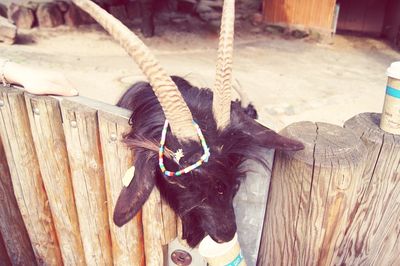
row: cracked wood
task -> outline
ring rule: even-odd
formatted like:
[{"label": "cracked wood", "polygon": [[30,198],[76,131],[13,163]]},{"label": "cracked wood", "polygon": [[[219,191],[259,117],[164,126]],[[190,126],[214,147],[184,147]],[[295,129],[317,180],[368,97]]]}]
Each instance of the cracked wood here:
[{"label": "cracked wood", "polygon": [[75,199],[78,215],[81,236],[83,244],[86,263],[89,265],[112,265],[111,239],[108,218],[107,202],[104,178],[103,162],[100,147],[100,142],[97,117],[97,109],[89,102],[85,103],[85,98],[81,97],[75,97],[73,98],[64,98],[61,102],[61,108],[64,132],[67,146],[73,185]]},{"label": "cracked wood", "polygon": [[25,100],[27,107],[31,129],[43,181],[49,201],[62,255],[64,264],[85,265],[82,241],[80,236],[79,225],[73,192],[71,177],[64,134],[62,124],[62,120],[58,100],[51,97],[43,97],[25,94]]},{"label": "cracked wood", "polygon": [[335,263],[339,264],[345,262],[349,265],[400,265],[400,178],[399,170],[400,160],[400,136],[387,133],[379,128],[380,120],[380,114],[374,113],[364,113],[356,116],[345,122],[345,127],[353,131],[364,143],[367,148],[367,162],[362,179],[362,186],[359,191],[357,204],[352,211],[352,218],[340,247],[340,251],[335,259]]},{"label": "cracked wood", "polygon": [[0,231],[3,236],[5,247],[9,255],[11,265],[26,265],[30,263],[34,263],[35,259],[30,240],[27,232],[19,209],[17,203],[12,185],[10,173],[6,159],[2,142],[0,137],[0,202],[2,202],[0,205]]},{"label": "cracked wood", "polygon": [[113,261],[114,265],[130,265],[145,266],[145,261],[142,222],[142,215],[140,211],[132,221],[120,228],[115,225],[112,219],[115,205],[119,195],[123,186],[121,178],[128,169],[132,166],[133,158],[132,152],[127,146],[123,144],[122,139],[123,134],[131,128],[128,123],[130,115],[129,111],[121,108],[109,106],[108,111],[104,108],[98,111],[100,137],[102,154],[103,158],[106,189],[108,204],[108,214],[111,234],[112,244]]},{"label": "cracked wood", "polygon": [[3,141],[4,149],[10,172],[15,196],[30,239],[35,256],[39,265],[62,265],[62,259],[51,214],[39,167],[37,155],[35,151],[31,132],[23,93],[19,90],[0,87],[0,100],[4,103],[0,110],[0,134]]},{"label": "cracked wood", "polygon": [[299,122],[291,125],[283,130],[282,134],[302,141],[305,145],[305,149],[297,152],[276,152],[274,165],[260,250],[258,261],[258,265],[331,265],[333,259],[337,253],[351,213],[351,207],[355,205],[360,186],[362,173],[364,166],[366,151],[361,141],[350,131],[337,126],[324,123]]}]

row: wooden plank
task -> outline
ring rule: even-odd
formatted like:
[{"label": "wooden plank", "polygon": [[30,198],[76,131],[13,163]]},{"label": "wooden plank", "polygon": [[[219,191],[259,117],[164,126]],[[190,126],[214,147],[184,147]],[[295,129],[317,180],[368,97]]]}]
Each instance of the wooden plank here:
[{"label": "wooden plank", "polygon": [[380,36],[383,30],[383,26],[385,17],[387,2],[389,1],[385,0],[369,0],[367,4],[367,8],[364,16],[363,25],[362,31],[366,33],[372,34],[378,37]]},{"label": "wooden plank", "polygon": [[338,24],[338,29],[342,30],[359,32],[371,34],[378,36],[382,33],[384,20],[385,18],[386,8],[388,1],[386,0],[355,0],[351,1],[341,1],[340,6],[340,10]]},{"label": "wooden plank", "polygon": [[0,232],[3,236],[4,242],[11,261],[13,265],[23,265],[34,264],[35,258],[32,248],[31,243],[22,218],[14,193],[11,180],[11,177],[6,159],[2,142],[0,137],[0,216]]},{"label": "wooden plank", "polygon": [[32,133],[43,181],[49,201],[64,263],[68,265],[85,265],[85,261],[82,242],[80,235],[79,226],[73,191],[67,151],[66,146],[62,123],[61,113],[58,100],[50,97],[40,97],[26,94],[25,99]]},{"label": "wooden plank", "polygon": [[122,135],[130,129],[129,122],[130,112],[121,108],[115,107],[115,110],[99,110],[98,114],[99,120],[99,128],[102,154],[103,158],[107,196],[109,221],[110,225],[112,244],[113,261],[114,265],[136,265],[138,266],[145,265],[145,259],[142,224],[142,216],[140,212],[134,217],[132,221],[120,228],[115,225],[112,219],[115,205],[119,195],[123,186],[122,182],[122,178],[126,171],[132,166],[133,158],[132,152],[127,146],[122,143]]},{"label": "wooden plank", "polygon": [[367,148],[367,162],[363,177],[363,185],[360,191],[357,205],[353,212],[353,216],[340,247],[340,251],[337,255],[335,263],[340,265],[344,262],[348,265],[400,265],[400,172],[399,168],[400,162],[400,136],[387,133],[379,128],[380,118],[380,114],[372,113],[363,113],[352,118],[345,122],[345,127],[352,130],[356,135],[362,139]]},{"label": "wooden plank", "polygon": [[36,258],[39,264],[54,265],[62,265],[62,260],[61,255],[50,210],[46,193],[43,184],[31,133],[29,123],[24,97],[22,91],[0,87],[0,100],[4,103],[0,110],[0,132],[3,142],[7,160],[11,175],[15,196],[29,235]]},{"label": "wooden plank", "polygon": [[112,265],[111,239],[108,220],[108,214],[103,165],[100,147],[100,142],[98,129],[97,110],[89,105],[77,102],[81,100],[80,97],[68,98],[64,98],[61,102],[61,108],[63,120],[63,124],[71,170],[76,205],[77,207],[80,229],[86,261],[88,265]]},{"label": "wooden plank", "polygon": [[161,201],[161,211],[163,228],[162,243],[163,245],[167,245],[174,240],[177,236],[177,217],[175,213],[166,201],[162,198]]},{"label": "wooden plank", "polygon": [[159,191],[155,188],[150,195],[148,199],[145,203],[142,209],[143,228],[144,236],[145,252],[146,262],[146,266],[153,266],[164,265],[163,234],[162,232],[163,230],[161,206],[161,197]]},{"label": "wooden plank", "polygon": [[162,198],[158,189],[154,188],[142,209],[143,217],[143,226],[146,261],[146,265],[163,265],[166,263],[166,259],[167,245],[177,237],[177,225],[176,216],[172,210]]},{"label": "wooden plank", "polygon": [[396,0],[388,0],[387,6],[385,14],[383,35],[389,40],[398,48],[400,48],[400,40],[398,36],[398,31],[400,28],[400,16],[398,15],[400,12],[400,1]]},{"label": "wooden plank", "polygon": [[[302,179],[297,178],[296,169],[300,169],[301,164],[282,153],[276,152],[275,155],[274,169],[286,169],[284,178],[275,174],[271,179],[270,189],[268,197],[266,213],[259,254],[258,259],[258,265],[292,265],[292,259],[294,256],[293,244],[296,238],[295,231],[295,225],[292,221],[296,221],[299,213],[299,208],[301,200],[300,193],[296,188],[301,188]],[[301,174],[306,176],[311,175],[313,169],[303,167]],[[284,224],[285,228],[283,237],[276,228],[281,228]],[[280,195],[292,195],[289,200],[285,199]],[[279,208],[269,208],[269,206],[279,206]],[[282,212],[284,209],[284,215]]]},{"label": "wooden plank", "polygon": [[361,186],[361,179],[366,156],[366,149],[360,140],[350,131],[337,126],[323,123],[300,122],[287,127],[282,134],[302,141],[306,147],[303,151],[293,152],[276,152],[275,160],[261,246],[259,258],[259,265],[338,265],[331,262],[339,252],[339,247],[356,203],[358,192]]},{"label": "wooden plank", "polygon": [[[344,29],[346,30],[355,31],[359,31],[361,30],[363,26],[363,22],[366,10],[365,1],[363,0],[355,0],[351,1],[344,1],[341,5],[341,11],[344,10],[348,9],[347,14],[347,19],[346,24],[347,28]],[[339,17],[339,22],[340,20],[340,15]],[[343,7],[342,9],[342,5],[343,3]],[[341,29],[343,28],[338,28]]]},{"label": "wooden plank", "polygon": [[264,0],[263,11],[265,22],[272,24],[281,24],[289,26],[297,26],[305,28],[310,28],[330,32],[332,27],[334,8],[337,0],[328,0],[324,1],[314,0]]},{"label": "wooden plank", "polygon": [[[147,201],[144,205],[142,211],[143,234],[146,265],[163,265],[164,257],[166,249],[165,246],[177,237],[176,223],[176,215],[166,202],[161,197],[159,191],[155,188]],[[75,102],[91,106],[94,108],[99,110],[100,119],[107,119],[118,124],[126,123],[128,118],[130,115],[130,111],[120,108],[98,102],[91,101],[90,99],[80,97],[74,100]],[[121,184],[117,188],[118,195],[116,194],[111,205],[113,207],[120,192]],[[109,127],[109,133],[112,134],[113,129]],[[122,128],[118,132],[122,133]],[[105,141],[108,141],[104,135]],[[128,126],[123,129],[127,130]],[[117,115],[121,118],[116,118]]]}]

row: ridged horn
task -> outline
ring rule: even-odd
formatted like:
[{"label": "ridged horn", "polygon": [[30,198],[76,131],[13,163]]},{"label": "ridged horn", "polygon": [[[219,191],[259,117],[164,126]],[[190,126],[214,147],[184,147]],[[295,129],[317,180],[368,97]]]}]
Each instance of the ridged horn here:
[{"label": "ridged horn", "polygon": [[216,78],[214,86],[213,113],[217,123],[218,128],[224,128],[229,123],[230,119],[231,94],[232,80],[232,69],[233,47],[234,32],[235,10],[235,0],[225,0],[223,6],[223,11],[221,25],[216,72]]},{"label": "ridged horn", "polygon": [[148,79],[163,109],[165,115],[169,122],[172,132],[178,139],[183,140],[190,139],[198,141],[197,133],[193,123],[192,115],[176,85],[143,42],[131,31],[122,23],[90,0],[72,0],[74,3],[91,16],[112,35],[134,60]]}]

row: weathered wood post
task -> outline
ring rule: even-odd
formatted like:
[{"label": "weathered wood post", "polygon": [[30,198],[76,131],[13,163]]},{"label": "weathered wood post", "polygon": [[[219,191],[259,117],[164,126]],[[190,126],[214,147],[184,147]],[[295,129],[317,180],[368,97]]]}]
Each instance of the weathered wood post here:
[{"label": "weathered wood post", "polygon": [[6,157],[11,175],[12,182],[16,199],[24,221],[38,264],[53,265],[62,265],[62,258],[57,239],[52,217],[48,203],[48,199],[44,187],[31,132],[23,93],[19,90],[0,87],[0,101],[2,101],[0,109],[0,136],[3,141]]},{"label": "weathered wood post", "polygon": [[84,250],[85,257],[87,265],[112,265],[113,261],[111,247],[111,239],[108,218],[107,200],[105,187],[103,163],[101,152],[97,115],[97,108],[90,102],[86,102],[84,98],[77,97],[69,99],[65,98],[60,102],[63,121],[63,125],[68,152],[74,193],[78,216],[79,224]]},{"label": "weathered wood post", "polygon": [[143,218],[144,241],[145,245],[146,265],[149,266],[164,265],[167,252],[166,246],[177,236],[176,217],[172,210],[162,198],[158,189],[154,188],[142,209]]},{"label": "weathered wood post", "polygon": [[62,123],[61,113],[58,100],[51,97],[36,96],[26,94],[25,99],[31,130],[41,172],[43,181],[49,201],[61,252],[63,258],[64,264],[77,265],[85,265],[85,261],[82,242],[79,229],[79,225],[75,203],[69,166],[68,155]]},{"label": "weathered wood post", "polygon": [[283,130],[282,134],[302,141],[305,145],[305,149],[298,152],[276,152],[265,219],[261,246],[257,265],[331,265],[336,254],[352,214],[351,210],[356,203],[366,156],[366,149],[360,140],[349,130],[336,126],[324,123],[299,122],[291,125]]},{"label": "weathered wood post", "polygon": [[113,106],[105,105],[98,112],[100,137],[104,167],[106,191],[107,192],[108,212],[111,235],[112,242],[113,264],[116,266],[134,265],[141,266],[145,265],[145,258],[143,238],[142,216],[140,212],[127,224],[120,228],[115,225],[112,219],[115,205],[122,188],[122,177],[128,169],[132,166],[133,156],[132,151],[127,148],[122,141],[123,134],[130,129],[128,122],[131,113],[127,110]]},{"label": "weathered wood post", "polygon": [[353,215],[343,240],[335,257],[334,264],[339,265],[345,262],[348,265],[400,265],[400,171],[399,167],[400,163],[400,135],[396,135],[387,133],[379,128],[380,120],[380,114],[374,113],[362,113],[348,120],[345,124],[345,128],[352,130],[364,143],[367,148],[367,156],[366,167],[362,179],[362,186],[358,194],[358,201],[353,211]]},{"label": "weathered wood post", "polygon": [[[6,159],[2,142],[0,138],[0,218],[0,233],[2,234],[6,249],[11,261],[12,265],[23,265],[34,264],[35,258],[32,248],[31,243],[22,218],[14,193],[11,180],[11,177]],[[2,105],[1,101],[0,105]]]}]

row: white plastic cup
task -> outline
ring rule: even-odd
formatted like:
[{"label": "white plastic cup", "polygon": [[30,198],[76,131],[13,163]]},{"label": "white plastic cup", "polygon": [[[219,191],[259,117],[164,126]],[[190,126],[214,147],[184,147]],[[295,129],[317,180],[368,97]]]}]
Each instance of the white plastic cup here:
[{"label": "white plastic cup", "polygon": [[240,247],[236,233],[234,237],[231,241],[224,243],[218,243],[213,240],[210,236],[205,237],[202,241],[199,246],[199,252],[202,256],[206,258],[208,265],[213,266],[247,266],[242,253]]},{"label": "white plastic cup", "polygon": [[400,134],[400,61],[392,63],[390,67],[388,68],[386,73],[388,77],[385,99],[381,118],[380,127],[383,130],[389,133],[396,134]]}]

